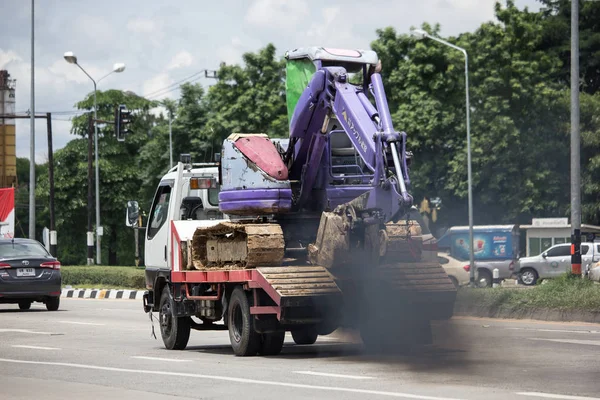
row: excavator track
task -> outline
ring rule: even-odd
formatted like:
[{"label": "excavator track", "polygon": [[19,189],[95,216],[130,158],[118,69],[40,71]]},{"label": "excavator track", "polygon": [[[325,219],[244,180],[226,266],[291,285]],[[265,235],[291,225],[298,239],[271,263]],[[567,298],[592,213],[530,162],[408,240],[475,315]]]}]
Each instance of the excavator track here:
[{"label": "excavator track", "polygon": [[224,269],[264,267],[281,265],[283,260],[285,247],[283,232],[279,224],[259,223],[247,223],[235,221],[237,222],[223,222],[215,226],[198,228],[194,233],[192,245],[192,256],[194,268],[201,270],[212,269]]}]

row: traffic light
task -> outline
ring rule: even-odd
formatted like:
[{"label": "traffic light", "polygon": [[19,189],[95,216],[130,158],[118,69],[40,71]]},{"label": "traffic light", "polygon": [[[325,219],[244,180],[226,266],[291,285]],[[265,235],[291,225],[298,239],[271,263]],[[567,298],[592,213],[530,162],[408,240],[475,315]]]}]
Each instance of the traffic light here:
[{"label": "traffic light", "polygon": [[131,132],[127,126],[132,122],[131,112],[127,109],[125,105],[119,105],[115,111],[115,135],[118,141],[125,142],[125,136]]}]

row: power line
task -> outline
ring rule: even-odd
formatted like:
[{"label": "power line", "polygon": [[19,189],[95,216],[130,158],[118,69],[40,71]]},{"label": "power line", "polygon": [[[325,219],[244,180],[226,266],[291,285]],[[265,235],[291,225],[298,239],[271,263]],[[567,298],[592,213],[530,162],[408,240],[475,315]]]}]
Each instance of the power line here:
[{"label": "power line", "polygon": [[[180,89],[180,86],[178,86],[173,88],[151,96],[146,96],[147,99],[152,100],[157,98],[168,93],[175,91]],[[197,77],[197,78],[190,80],[184,83],[193,83],[201,79],[203,77]]]},{"label": "power line", "polygon": [[147,98],[155,95],[155,94],[160,92],[166,89],[172,88],[172,87],[185,82],[186,81],[200,74],[206,70],[202,70],[202,71],[197,72],[187,77],[165,87],[161,88],[147,94],[146,95]]}]

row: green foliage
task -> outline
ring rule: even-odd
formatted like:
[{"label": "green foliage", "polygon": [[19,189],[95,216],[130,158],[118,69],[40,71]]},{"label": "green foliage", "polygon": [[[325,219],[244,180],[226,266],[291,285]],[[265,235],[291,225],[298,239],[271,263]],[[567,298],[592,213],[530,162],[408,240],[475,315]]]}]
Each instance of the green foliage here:
[{"label": "green foliage", "polygon": [[[530,223],[532,217],[567,215],[569,210],[569,81],[564,79],[565,59],[560,57],[560,49],[567,37],[555,38],[551,32],[557,13],[520,11],[511,0],[504,7],[496,3],[497,22],[486,22],[473,32],[446,39],[466,49],[469,56],[469,68],[473,185],[476,223]],[[440,214],[442,225],[466,224],[467,171],[464,54],[432,40],[418,41],[405,34],[397,34],[391,27],[377,31],[378,38],[371,44],[382,60],[384,80],[396,129],[408,131],[410,149],[415,153],[411,175],[416,199],[438,196],[443,199],[444,208]],[[598,96],[582,95],[583,158],[586,200],[584,219],[589,223],[599,222],[596,153]],[[423,24],[422,29],[439,36],[439,27]],[[589,23],[589,28],[598,33],[600,26]],[[587,7],[582,12],[588,19],[591,8]]]},{"label": "green foliage", "polygon": [[247,53],[243,55],[244,67],[237,65],[232,66],[223,64],[218,71],[219,81],[209,89],[207,104],[209,111],[207,122],[203,136],[196,137],[194,144],[198,145],[200,141],[213,140],[219,145],[230,133],[265,133],[272,137],[285,137],[288,133],[287,115],[285,93],[284,64],[283,60],[277,61],[275,57],[276,49],[271,43],[256,53]]},{"label": "green foliage", "polygon": [[79,289],[81,285],[98,288],[107,289],[120,288],[137,289],[141,289],[145,287],[145,279],[144,270],[133,267],[105,266],[62,266],[61,271],[63,285],[70,285]]},{"label": "green foliage", "polygon": [[[474,31],[445,39],[467,50],[469,57],[472,157],[475,215],[475,224],[498,223],[529,223],[532,217],[568,215],[570,194],[569,165],[570,98],[569,83],[569,38],[570,0],[540,0],[544,6],[540,13],[517,9],[512,0],[496,5],[496,22],[486,22]],[[288,133],[285,85],[285,64],[271,43],[256,52],[244,54],[242,65],[221,64],[215,84],[206,89],[199,84],[184,83],[178,100],[150,101],[129,92],[110,90],[97,93],[98,119],[113,121],[115,107],[123,103],[134,113],[133,133],[122,143],[115,141],[112,124],[99,124],[101,212],[105,233],[103,239],[103,260],[111,264],[134,264],[134,232],[124,226],[125,205],[127,200],[139,200],[143,212],[148,212],[158,180],[169,168],[169,115],[172,121],[173,157],[176,163],[181,153],[191,153],[193,161],[209,161],[220,148],[223,140],[232,133],[265,133],[273,137],[285,137]],[[440,227],[467,223],[467,170],[464,54],[431,40],[418,41],[389,27],[377,31],[372,46],[381,59],[383,76],[395,130],[408,132],[408,147],[414,154],[411,176],[413,194],[417,202],[424,196],[443,198],[443,205],[438,222]],[[59,257],[64,264],[83,264],[86,258],[88,133],[95,98],[90,94],[75,106],[86,113],[75,118],[72,129],[75,138],[55,154],[56,213],[59,242]],[[585,223],[600,224],[600,39],[600,2],[584,2],[581,9],[581,54],[582,80],[581,109],[583,219]],[[40,233],[47,220],[48,179],[45,165],[37,174],[38,222]],[[28,160],[19,159],[19,183],[28,181]],[[17,204],[27,204],[27,185],[17,190]],[[27,228],[27,208],[17,207],[17,220]],[[423,23],[422,28],[439,37],[440,26]]]},{"label": "green foliage", "polygon": [[600,307],[600,286],[589,280],[567,274],[529,289],[518,288],[474,289],[466,288],[458,290],[457,305],[478,305],[486,307],[499,308],[510,310],[525,310],[529,309],[540,310],[574,310],[597,311]]}]

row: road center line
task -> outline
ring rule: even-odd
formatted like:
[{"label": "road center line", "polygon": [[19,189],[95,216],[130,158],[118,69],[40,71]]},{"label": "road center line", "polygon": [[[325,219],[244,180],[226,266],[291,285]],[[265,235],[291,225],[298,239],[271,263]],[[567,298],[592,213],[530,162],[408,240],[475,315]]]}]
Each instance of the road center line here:
[{"label": "road center line", "polygon": [[320,391],[355,393],[370,395],[423,400],[459,400],[455,398],[439,397],[395,392],[328,386],[321,386],[272,381],[257,380],[245,378],[239,378],[226,376],[209,375],[190,373],[166,371],[146,370],[131,369],[70,363],[33,361],[0,358],[0,362],[20,364],[27,364],[66,367],[85,369],[127,373],[154,375],[170,376],[192,378],[250,384],[269,386],[289,387]]},{"label": "road center line", "polygon": [[545,341],[555,342],[562,343],[576,344],[587,345],[591,345],[600,346],[600,340],[589,340],[567,339],[559,339],[537,338],[529,338],[530,340]]},{"label": "road center line", "polygon": [[573,396],[569,395],[564,395],[547,393],[533,392],[520,392],[516,395],[535,397],[548,398],[554,399],[575,400],[600,400],[600,398],[594,397]]},{"label": "road center line", "polygon": [[534,331],[543,332],[564,333],[568,333],[589,334],[596,334],[600,333],[600,331],[592,330],[571,330],[549,329],[545,329],[527,328],[523,328],[514,327],[510,328],[506,328],[504,329],[515,330]]},{"label": "road center line", "polygon": [[39,346],[23,345],[12,345],[12,347],[17,348],[38,349],[36,350],[61,350],[60,348],[48,347]]},{"label": "road center line", "polygon": [[329,377],[344,378],[351,379],[362,380],[375,379],[372,377],[368,376],[346,375],[344,374],[326,373],[311,371],[292,371],[293,373],[300,374],[309,375],[324,376]]},{"label": "road center line", "polygon": [[75,321],[59,321],[60,323],[71,324],[82,325],[99,326],[103,326],[106,324],[98,323],[83,322]]},{"label": "road center line", "polygon": [[54,333],[48,332],[44,332],[34,331],[27,329],[0,329],[0,333],[8,333],[6,332],[22,333],[39,334],[44,335],[51,335]]},{"label": "road center line", "polygon": [[182,359],[162,358],[158,357],[138,356],[133,356],[130,358],[141,359],[159,361],[163,361],[182,362],[190,362],[191,360]]}]

